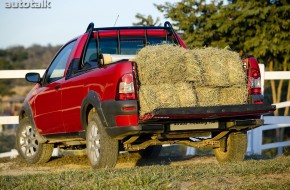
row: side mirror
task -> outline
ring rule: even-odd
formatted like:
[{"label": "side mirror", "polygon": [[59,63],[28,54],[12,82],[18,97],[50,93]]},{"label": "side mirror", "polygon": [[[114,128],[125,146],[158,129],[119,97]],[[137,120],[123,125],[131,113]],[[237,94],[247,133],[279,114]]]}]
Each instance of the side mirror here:
[{"label": "side mirror", "polygon": [[39,83],[41,80],[40,74],[38,73],[27,73],[25,77],[25,78],[28,82]]}]

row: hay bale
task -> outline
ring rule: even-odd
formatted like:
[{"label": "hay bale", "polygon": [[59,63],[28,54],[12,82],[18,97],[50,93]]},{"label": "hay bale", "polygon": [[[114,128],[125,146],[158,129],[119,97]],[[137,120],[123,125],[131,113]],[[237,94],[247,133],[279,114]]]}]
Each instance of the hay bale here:
[{"label": "hay bale", "polygon": [[174,85],[176,90],[175,91],[177,96],[179,100],[180,107],[190,107],[197,106],[197,100],[195,90],[193,89],[191,84],[183,82],[181,82]]},{"label": "hay bale", "polygon": [[204,69],[204,73],[203,73],[205,81],[204,80],[204,85],[206,86],[217,87],[221,87],[227,86],[229,85],[228,80],[228,74],[226,60],[221,49],[210,47],[207,48],[197,49],[192,50],[192,53],[196,55],[201,62],[202,68]]},{"label": "hay bale", "polygon": [[153,86],[154,90],[153,90],[157,98],[157,100],[159,104],[160,108],[169,108],[180,107],[179,101],[178,96],[177,98],[175,91],[176,93],[175,86],[172,84],[158,84],[160,85],[155,85]]},{"label": "hay bale", "polygon": [[246,75],[243,69],[243,65],[238,53],[231,51],[227,49],[223,49],[208,47],[209,48],[197,49],[192,50],[193,54],[196,54],[204,71],[204,75],[205,81],[204,85],[206,86],[219,87],[223,87],[235,85],[242,85],[245,83]]},{"label": "hay bale", "polygon": [[246,104],[247,102],[248,94],[248,90],[247,86],[243,85],[245,86],[234,86],[225,88],[221,88],[220,91],[220,105],[229,105]]},{"label": "hay bale", "polygon": [[243,68],[243,64],[240,57],[238,53],[231,51],[223,51],[226,58],[228,73],[228,81],[230,85],[243,85],[246,83],[246,79],[247,77],[245,72]]},{"label": "hay bale", "polygon": [[154,105],[152,104],[147,103],[146,97],[148,97],[146,93],[144,92],[144,88],[142,88],[144,87],[140,88],[139,93],[139,99],[140,111],[140,115],[146,115],[144,114],[148,113],[153,109],[149,107],[151,106],[149,105]]},{"label": "hay bale", "polygon": [[183,56],[186,54],[187,50],[178,46],[171,45],[167,44],[162,44],[164,45],[148,46],[141,49],[133,60],[137,63],[138,68],[138,72],[140,83],[143,85],[148,85],[164,83],[174,83],[182,81],[186,81],[185,80],[187,76],[186,67],[186,56]]},{"label": "hay bale", "polygon": [[145,115],[145,114],[150,112],[159,106],[156,95],[155,96],[154,89],[151,87],[154,85],[149,85],[147,86],[145,85],[141,85],[139,91],[139,97],[140,111],[140,115]]},{"label": "hay bale", "polygon": [[196,54],[189,50],[186,50],[188,51],[184,54],[185,59],[186,71],[187,73],[186,77],[186,81],[193,82],[197,85],[202,85],[204,81],[204,74],[203,76],[204,70],[201,63]]},{"label": "hay bale", "polygon": [[211,48],[213,47],[191,50],[187,50],[178,46],[163,44],[164,45],[147,46],[140,51],[133,60],[137,63],[140,86],[139,94],[140,108],[140,114],[143,115],[157,108],[193,107],[196,106],[212,106],[236,104],[244,104],[247,100],[247,93],[246,74],[244,73],[241,60],[238,54],[226,49]]},{"label": "hay bale", "polygon": [[195,89],[198,102],[198,106],[215,106],[220,105],[219,98],[219,88],[207,87],[198,87]]},{"label": "hay bale", "polygon": [[157,85],[142,85],[140,88],[139,93],[140,113],[142,116],[146,113],[151,112],[155,109],[158,108],[169,108],[180,107],[179,100],[175,93],[175,88],[173,84],[161,84]]}]

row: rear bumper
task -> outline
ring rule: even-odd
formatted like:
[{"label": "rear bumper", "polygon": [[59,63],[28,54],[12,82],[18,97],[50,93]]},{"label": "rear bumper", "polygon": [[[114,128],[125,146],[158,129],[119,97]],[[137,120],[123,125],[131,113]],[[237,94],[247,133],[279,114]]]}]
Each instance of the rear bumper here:
[{"label": "rear bumper", "polygon": [[[107,101],[103,101],[101,104],[102,111],[108,127],[118,126],[118,118],[121,118],[119,123],[123,123],[121,124],[127,126],[134,125],[138,125],[138,108],[137,101],[135,100],[119,101],[113,100],[109,100]],[[133,117],[134,119],[131,118]]]},{"label": "rear bumper", "polygon": [[227,105],[221,106],[199,107],[195,107],[173,108],[165,108],[155,109],[153,112],[146,115],[142,118],[142,123],[157,123],[167,121],[171,121],[172,122],[176,121],[197,120],[195,119],[202,120],[215,120],[213,119],[219,120],[226,119],[239,120],[241,118],[249,118],[254,119],[260,118],[261,115],[271,113],[276,110],[275,105],[255,104],[247,104],[243,105]]},{"label": "rear bumper", "polygon": [[123,126],[121,127],[117,126],[109,127],[106,129],[107,133],[113,138],[119,139],[123,139],[125,137],[133,135],[147,134],[151,134],[162,133],[165,131],[165,126],[160,124],[158,125],[147,125],[129,126]]},{"label": "rear bumper", "polygon": [[[199,125],[188,125],[192,127],[190,128],[172,128],[170,127],[171,123],[157,124],[141,124],[137,126],[124,126],[120,127],[116,126],[106,128],[108,134],[113,138],[119,139],[120,140],[128,136],[138,135],[145,134],[164,134],[162,133],[170,134],[174,133],[174,134],[178,133],[187,134],[193,134],[196,132],[207,132],[220,131],[218,132],[225,131],[245,131],[253,129],[263,125],[263,120],[259,119],[245,119],[243,120],[218,121],[218,127],[216,128],[211,128],[209,124],[209,126],[200,128]],[[183,127],[185,126],[183,125],[179,125]]]},{"label": "rear bumper", "polygon": [[[258,105],[254,104],[244,105],[233,105],[225,106],[203,107],[181,108],[163,108],[154,110],[151,114],[147,115],[136,123],[132,124],[128,121],[123,121],[124,125],[118,126],[116,120],[116,116],[129,115],[137,115],[137,101],[111,101],[102,104],[103,112],[107,122],[108,126],[106,129],[107,133],[112,137],[118,139],[122,139],[128,136],[144,134],[160,134],[164,133],[168,134],[181,132],[191,134],[196,131],[208,131],[206,132],[217,131],[242,130],[249,130],[261,126],[264,122],[259,118],[262,114],[274,112],[276,106],[268,105]],[[124,111],[123,107],[136,107],[136,110]],[[206,123],[216,123],[213,125],[209,125]],[[180,124],[180,128],[178,128]]]}]

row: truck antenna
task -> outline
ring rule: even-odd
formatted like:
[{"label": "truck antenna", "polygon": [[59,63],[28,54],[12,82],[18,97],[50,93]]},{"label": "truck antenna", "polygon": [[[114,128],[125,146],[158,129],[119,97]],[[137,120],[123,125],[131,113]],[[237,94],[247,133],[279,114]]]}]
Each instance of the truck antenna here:
[{"label": "truck antenna", "polygon": [[119,16],[120,15],[118,15],[115,21],[114,26],[114,28],[118,20]]}]

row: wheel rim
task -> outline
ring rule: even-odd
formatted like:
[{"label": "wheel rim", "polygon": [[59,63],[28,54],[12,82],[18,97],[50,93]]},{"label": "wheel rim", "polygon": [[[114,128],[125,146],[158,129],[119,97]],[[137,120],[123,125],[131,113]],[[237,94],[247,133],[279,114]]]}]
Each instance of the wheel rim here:
[{"label": "wheel rim", "polygon": [[95,164],[99,161],[100,155],[100,136],[98,128],[96,124],[94,122],[89,129],[88,138],[88,154],[90,159],[93,164]]},{"label": "wheel rim", "polygon": [[20,143],[20,147],[22,152],[26,157],[30,157],[34,156],[37,152],[39,148],[39,144],[37,139],[36,138],[35,132],[31,126],[29,125],[25,127],[21,133],[20,140],[19,138]]}]

